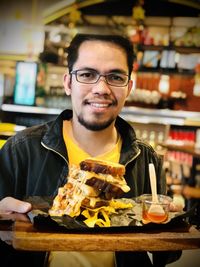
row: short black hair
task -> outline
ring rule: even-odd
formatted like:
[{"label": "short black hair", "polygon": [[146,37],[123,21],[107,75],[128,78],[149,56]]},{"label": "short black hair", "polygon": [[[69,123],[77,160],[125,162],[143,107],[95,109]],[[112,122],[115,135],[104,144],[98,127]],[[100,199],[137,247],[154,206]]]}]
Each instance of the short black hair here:
[{"label": "short black hair", "polygon": [[111,35],[91,34],[77,34],[72,40],[68,48],[67,49],[68,57],[67,55],[68,66],[69,72],[71,72],[73,68],[73,66],[76,61],[78,57],[78,51],[81,44],[86,41],[100,41],[109,42],[115,44],[120,47],[125,51],[127,57],[127,61],[129,73],[129,75],[131,74],[133,67],[134,54],[133,50],[133,46],[129,39],[120,35]]}]

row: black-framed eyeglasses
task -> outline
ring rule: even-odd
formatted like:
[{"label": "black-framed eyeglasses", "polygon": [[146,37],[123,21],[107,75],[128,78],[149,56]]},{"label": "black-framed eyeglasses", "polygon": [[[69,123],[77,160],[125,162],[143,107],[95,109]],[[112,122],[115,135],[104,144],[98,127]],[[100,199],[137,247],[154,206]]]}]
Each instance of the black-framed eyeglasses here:
[{"label": "black-framed eyeglasses", "polygon": [[100,77],[104,77],[107,84],[113,86],[118,87],[122,87],[127,85],[129,81],[129,77],[127,74],[115,72],[112,72],[104,75],[99,73],[95,70],[90,70],[85,69],[81,70],[75,70],[70,72],[70,74],[74,74],[78,82],[86,84],[94,84],[98,82],[100,78]]}]

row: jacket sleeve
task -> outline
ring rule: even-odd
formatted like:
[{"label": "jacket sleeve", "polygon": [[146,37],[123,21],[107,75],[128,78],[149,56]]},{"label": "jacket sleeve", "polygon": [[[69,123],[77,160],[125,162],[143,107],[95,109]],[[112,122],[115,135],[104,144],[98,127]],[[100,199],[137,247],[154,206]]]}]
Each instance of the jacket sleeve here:
[{"label": "jacket sleeve", "polygon": [[159,194],[161,194],[166,195],[167,193],[166,176],[165,169],[164,171],[163,164],[163,159],[160,155],[156,154],[156,156],[155,155],[155,151],[154,154],[155,158],[156,157],[156,164],[155,164],[157,167],[157,189]]},{"label": "jacket sleeve", "polygon": [[182,251],[158,251],[153,253],[153,266],[156,267],[165,267],[165,266],[178,260],[179,260],[182,254]]},{"label": "jacket sleeve", "polygon": [[14,194],[14,190],[15,184],[13,173],[15,168],[14,152],[12,149],[12,141],[11,139],[6,142],[6,144],[1,148],[0,153],[0,199],[4,198],[4,197],[13,195]]}]

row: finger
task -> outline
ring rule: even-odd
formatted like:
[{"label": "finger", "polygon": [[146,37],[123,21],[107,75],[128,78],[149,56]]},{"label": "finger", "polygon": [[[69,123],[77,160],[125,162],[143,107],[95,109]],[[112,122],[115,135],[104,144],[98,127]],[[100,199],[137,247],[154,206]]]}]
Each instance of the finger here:
[{"label": "finger", "polygon": [[177,204],[173,202],[172,203],[171,201],[170,206],[169,208],[171,212],[178,212],[182,211],[184,207],[183,206],[182,204],[177,203]]},{"label": "finger", "polygon": [[9,245],[13,244],[12,243],[12,232],[10,231],[0,231],[0,239]]},{"label": "finger", "polygon": [[26,222],[30,221],[30,220],[26,214],[19,213],[13,212],[9,213],[1,213],[0,215],[0,219],[3,220],[20,221],[26,221]]},{"label": "finger", "polygon": [[0,212],[3,213],[16,212],[21,213],[25,213],[31,210],[32,207],[30,203],[19,200],[12,197],[6,197],[0,201]]}]

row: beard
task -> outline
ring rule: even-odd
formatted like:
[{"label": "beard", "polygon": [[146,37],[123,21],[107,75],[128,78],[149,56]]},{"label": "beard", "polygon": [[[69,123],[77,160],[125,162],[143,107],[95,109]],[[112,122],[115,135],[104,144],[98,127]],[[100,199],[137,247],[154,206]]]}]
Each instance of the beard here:
[{"label": "beard", "polygon": [[79,123],[87,129],[93,131],[100,131],[105,129],[112,124],[115,120],[115,118],[111,118],[108,120],[104,122],[101,122],[101,123],[97,121],[98,122],[89,122],[85,120],[84,119],[82,115],[79,115],[78,118]]},{"label": "beard", "polygon": [[[76,114],[77,116],[78,122],[88,130],[95,131],[100,131],[105,129],[111,125],[116,119],[116,116],[113,116],[107,120],[100,122],[98,118],[98,117],[102,116],[100,114],[96,114],[96,120],[90,122],[85,119],[82,113],[80,114]],[[117,100],[113,100],[111,105],[113,106],[117,106],[118,104]],[[83,104],[86,105],[88,104],[88,101],[86,99]]]}]

